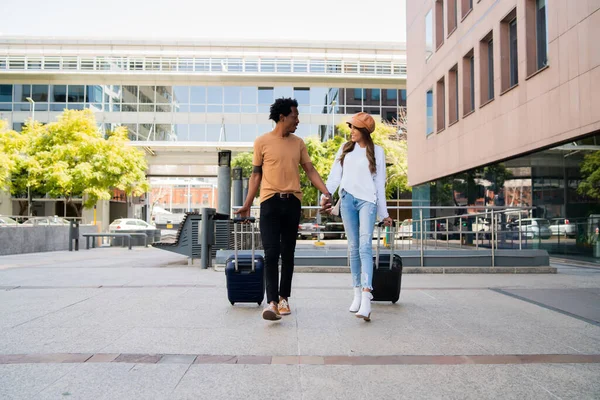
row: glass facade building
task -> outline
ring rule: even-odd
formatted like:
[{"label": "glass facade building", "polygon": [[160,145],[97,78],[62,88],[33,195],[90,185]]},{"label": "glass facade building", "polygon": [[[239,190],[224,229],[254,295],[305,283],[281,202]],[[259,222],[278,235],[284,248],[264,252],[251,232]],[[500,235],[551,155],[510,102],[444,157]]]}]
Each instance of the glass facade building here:
[{"label": "glass facade building", "polygon": [[[521,213],[522,222],[532,218],[540,219],[548,226],[550,233],[547,237],[530,237],[522,235],[522,246],[526,248],[538,248],[547,250],[552,254],[575,255],[594,257],[597,234],[596,229],[600,223],[600,201],[581,193],[578,189],[582,180],[586,155],[600,151],[600,133],[544,150],[468,171],[413,187],[413,205],[463,207],[458,214],[465,214],[486,211],[469,209],[470,206],[482,206],[531,207],[531,211],[507,212],[502,220],[500,229],[505,232],[499,235],[499,248],[518,248],[518,239],[513,231]],[[425,217],[441,217],[446,210],[425,210]],[[449,223],[459,224],[459,218],[454,218]],[[436,227],[430,226],[428,231],[434,231]],[[418,219],[418,214],[413,214],[414,219]]]},{"label": "glass facade building", "polygon": [[[261,86],[208,86],[98,85],[0,84],[0,113],[29,112],[34,108],[38,119],[45,121],[49,116],[48,112],[60,112],[65,109],[81,110],[88,107],[96,112],[110,114],[113,119],[122,122],[100,122],[101,129],[110,129],[118,125],[127,126],[132,141],[217,141],[221,140],[239,142],[253,141],[256,136],[268,131],[273,127],[269,120],[242,123],[244,115],[268,115],[269,108],[276,98],[291,97],[298,101],[301,121],[296,134],[302,137],[317,135],[324,138],[331,134],[332,124],[343,115],[366,111],[391,123],[397,121],[399,109],[406,106],[406,89],[398,89],[325,87]],[[210,114],[223,117],[225,134],[222,138],[221,123],[198,123],[197,118]],[[29,115],[13,118],[13,128],[19,130]],[[146,119],[161,120],[161,123],[151,122],[138,122],[138,116],[143,114]],[[34,100],[34,106],[27,101],[28,96]],[[323,120],[323,114],[331,121]]]}]

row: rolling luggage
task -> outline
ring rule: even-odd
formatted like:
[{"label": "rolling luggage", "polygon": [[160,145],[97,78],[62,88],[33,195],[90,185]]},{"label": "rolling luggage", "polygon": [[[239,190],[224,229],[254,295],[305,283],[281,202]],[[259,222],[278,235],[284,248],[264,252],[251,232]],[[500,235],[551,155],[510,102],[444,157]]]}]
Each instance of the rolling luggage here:
[{"label": "rolling luggage", "polygon": [[[265,290],[264,267],[264,258],[260,255],[255,255],[255,230],[254,225],[255,219],[251,217],[245,218],[237,218],[233,220],[234,230],[234,255],[227,258],[225,270],[228,298],[232,306],[237,302],[253,303],[254,302],[261,306],[264,296]],[[251,232],[252,237],[251,242],[251,254],[239,254],[238,249],[237,226],[244,222],[250,222],[252,227]],[[244,232],[240,232],[240,237],[243,233]]]},{"label": "rolling luggage", "polygon": [[394,253],[394,246],[396,230],[395,222],[392,226],[391,237],[391,249],[390,254],[380,254],[380,241],[382,222],[378,226],[378,234],[376,252],[374,259],[374,266],[372,283],[373,289],[372,291],[373,301],[390,301],[395,304],[399,299],[401,289],[402,273],[402,260],[400,256]]}]

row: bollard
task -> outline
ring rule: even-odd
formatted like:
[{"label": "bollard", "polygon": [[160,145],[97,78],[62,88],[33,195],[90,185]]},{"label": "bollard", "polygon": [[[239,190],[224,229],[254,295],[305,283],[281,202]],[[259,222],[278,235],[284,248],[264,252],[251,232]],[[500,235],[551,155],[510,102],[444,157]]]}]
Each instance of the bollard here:
[{"label": "bollard", "polygon": [[70,222],[69,235],[69,251],[73,251],[73,242],[75,242],[75,251],[79,251],[79,221],[77,220],[71,220]]}]

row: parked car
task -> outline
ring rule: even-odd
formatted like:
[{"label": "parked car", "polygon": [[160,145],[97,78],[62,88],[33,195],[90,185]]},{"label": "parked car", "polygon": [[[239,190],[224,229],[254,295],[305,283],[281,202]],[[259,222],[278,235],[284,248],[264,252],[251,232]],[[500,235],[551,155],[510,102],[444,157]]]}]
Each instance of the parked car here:
[{"label": "parked car", "polygon": [[23,222],[22,226],[67,226],[71,223],[66,219],[56,216],[47,216],[45,217],[32,217]]},{"label": "parked car", "polygon": [[[403,221],[398,226],[398,222],[397,225],[395,239],[408,238],[412,238],[413,232],[412,219],[406,219]],[[386,228],[382,227],[381,230],[381,239],[383,239],[384,235],[387,235]],[[378,229],[376,226],[373,233],[373,239],[377,239],[378,233]],[[391,228],[387,228],[387,232],[389,232]]]},{"label": "parked car", "polygon": [[569,219],[563,218],[555,218],[550,221],[550,228],[552,236],[566,236],[573,237],[577,235],[577,226],[570,223]]},{"label": "parked car", "polygon": [[319,240],[324,239],[325,235],[321,231],[325,230],[325,225],[319,225],[316,221],[316,219],[308,219],[298,225],[298,238],[301,239],[318,238]]},{"label": "parked car", "polygon": [[413,234],[413,223],[412,219],[405,219],[400,225],[397,230],[396,237],[396,238],[400,239],[401,238],[412,238]]},{"label": "parked car", "polygon": [[16,226],[19,224],[14,219],[4,216],[0,216],[0,228],[3,227]]},{"label": "parked car", "polygon": [[526,218],[519,221],[511,222],[513,223],[508,224],[508,229],[513,232],[513,238],[518,239],[519,226],[520,226],[521,236],[523,238],[539,238],[546,239],[550,238],[552,234],[550,228],[550,223],[548,220],[541,218]]},{"label": "parked car", "polygon": [[436,224],[437,226],[437,238],[441,240],[454,239],[458,239],[459,235],[458,233],[453,233],[459,230],[458,222],[458,218],[449,218],[446,220],[437,220]]},{"label": "parked car", "polygon": [[329,215],[322,215],[321,230],[321,239],[343,239],[346,237],[344,228],[342,220],[339,216]]},{"label": "parked car", "polygon": [[121,218],[123,219],[117,219],[112,222],[109,226],[109,232],[113,232],[123,230],[121,231],[138,230],[155,230],[156,228],[155,226],[151,225],[144,221],[140,219]]}]

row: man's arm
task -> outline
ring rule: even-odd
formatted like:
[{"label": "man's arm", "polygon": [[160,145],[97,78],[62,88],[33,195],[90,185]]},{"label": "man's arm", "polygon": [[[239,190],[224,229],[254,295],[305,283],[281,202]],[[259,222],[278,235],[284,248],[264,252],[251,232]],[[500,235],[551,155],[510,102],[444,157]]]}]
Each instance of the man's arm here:
[{"label": "man's arm", "polygon": [[239,215],[245,217],[249,216],[251,207],[255,197],[260,185],[262,178],[262,166],[254,166],[253,171],[249,179],[248,193],[243,206],[234,213]]},{"label": "man's arm", "polygon": [[330,198],[331,196],[325,184],[319,174],[316,170],[311,162],[302,164],[302,167],[306,173],[307,176],[313,185],[320,191]]}]

